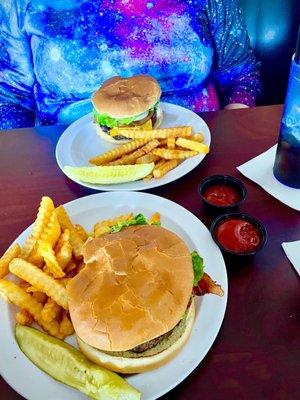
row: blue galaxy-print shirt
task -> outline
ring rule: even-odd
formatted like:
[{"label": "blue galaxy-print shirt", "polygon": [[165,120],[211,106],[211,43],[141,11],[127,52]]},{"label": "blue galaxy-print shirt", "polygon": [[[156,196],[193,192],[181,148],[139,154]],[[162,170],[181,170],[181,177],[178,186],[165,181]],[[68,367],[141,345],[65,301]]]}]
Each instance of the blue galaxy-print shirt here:
[{"label": "blue galaxy-print shirt", "polygon": [[197,112],[216,110],[222,105],[236,102],[252,106],[260,89],[257,63],[252,53],[242,15],[236,0],[92,0],[2,0],[0,6],[0,128],[8,128],[71,122],[92,110],[90,97],[103,81],[115,75],[128,76],[139,73],[147,73],[157,78],[161,86],[163,100],[185,106]]}]

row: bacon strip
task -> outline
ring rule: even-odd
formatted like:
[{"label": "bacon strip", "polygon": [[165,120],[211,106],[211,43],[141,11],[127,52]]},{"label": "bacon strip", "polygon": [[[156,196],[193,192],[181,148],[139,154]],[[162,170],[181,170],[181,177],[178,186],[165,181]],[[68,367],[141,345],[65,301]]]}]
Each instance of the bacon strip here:
[{"label": "bacon strip", "polygon": [[219,285],[214,281],[212,280],[208,274],[204,273],[202,278],[199,282],[197,286],[193,288],[193,294],[200,296],[203,295],[211,293],[219,296],[223,296],[224,292],[220,285]]}]

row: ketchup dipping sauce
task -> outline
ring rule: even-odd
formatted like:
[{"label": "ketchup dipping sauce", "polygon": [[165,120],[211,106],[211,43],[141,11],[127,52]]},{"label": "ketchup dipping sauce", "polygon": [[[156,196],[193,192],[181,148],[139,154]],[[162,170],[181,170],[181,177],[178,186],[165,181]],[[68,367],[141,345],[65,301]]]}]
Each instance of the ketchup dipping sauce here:
[{"label": "ketchup dipping sauce", "polygon": [[215,175],[206,178],[201,182],[199,186],[198,191],[202,199],[204,205],[207,211],[218,212],[224,212],[224,210],[230,210],[234,208],[239,206],[245,198],[247,192],[245,187],[242,182],[235,178],[227,175]]},{"label": "ketchup dipping sauce", "polygon": [[265,228],[261,223],[249,215],[240,213],[229,213],[231,214],[226,214],[219,217],[214,221],[211,227],[211,232],[214,239],[221,249],[233,254],[246,255],[254,254],[263,247],[266,241],[267,235]]},{"label": "ketchup dipping sauce", "polygon": [[210,203],[214,205],[225,206],[230,206],[235,204],[239,202],[241,198],[240,194],[239,194],[235,188],[230,186],[226,184],[214,184],[204,189],[203,193],[203,197]]}]

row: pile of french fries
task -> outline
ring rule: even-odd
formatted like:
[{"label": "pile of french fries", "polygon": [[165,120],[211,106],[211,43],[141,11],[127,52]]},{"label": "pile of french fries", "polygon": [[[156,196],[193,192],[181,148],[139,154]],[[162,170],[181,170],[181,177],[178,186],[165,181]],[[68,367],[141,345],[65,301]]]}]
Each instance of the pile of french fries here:
[{"label": "pile of french fries", "polygon": [[[73,334],[74,330],[68,310],[68,306],[66,286],[71,279],[79,273],[84,266],[82,255],[82,247],[88,237],[99,237],[110,232],[111,227],[119,223],[133,219],[133,213],[122,215],[115,218],[96,222],[90,234],[80,224],[73,224],[65,209],[62,205],[55,208],[52,198],[44,196],[41,200],[37,215],[30,234],[22,247],[17,243],[11,246],[0,259],[0,294],[5,300],[18,306],[20,310],[16,315],[16,321],[23,325],[31,325],[34,321],[49,334],[60,339]],[[155,224],[160,222],[160,215],[156,213],[148,220],[148,224]],[[16,282],[5,278],[10,272],[20,279]]]},{"label": "pile of french fries", "polygon": [[130,142],[119,146],[102,154],[96,156],[89,160],[91,164],[98,166],[104,166],[127,165],[149,163],[155,162],[155,167],[152,173],[143,179],[148,180],[155,178],[160,178],[173,169],[184,159],[198,155],[200,153],[207,154],[209,150],[208,146],[203,143],[205,137],[200,133],[193,135],[191,126],[182,126],[180,127],[168,128],[149,130],[118,128],[117,134],[133,140]]}]

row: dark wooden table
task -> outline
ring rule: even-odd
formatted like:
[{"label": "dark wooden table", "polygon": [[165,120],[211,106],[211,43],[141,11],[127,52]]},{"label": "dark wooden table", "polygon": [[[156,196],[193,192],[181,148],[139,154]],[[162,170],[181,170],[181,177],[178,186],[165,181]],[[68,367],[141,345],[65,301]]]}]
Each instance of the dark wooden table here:
[{"label": "dark wooden table", "polygon": [[[198,168],[181,179],[151,192],[175,201],[192,212],[209,226],[212,218],[204,214],[197,193],[197,185],[204,177],[218,173],[224,173],[239,177],[245,184],[249,193],[241,210],[255,216],[265,224],[269,234],[267,247],[251,261],[227,262],[229,281],[228,305],[223,324],[216,340],[206,357],[194,372],[175,389],[163,397],[164,400],[193,400],[246,399],[287,400],[300,398],[300,382],[299,281],[297,274],[281,249],[281,242],[300,239],[300,213],[282,204],[239,173],[236,167],[271,147],[277,140],[282,106],[268,106],[259,108],[217,112],[203,115],[212,132],[211,153]],[[4,251],[15,238],[33,221],[38,204],[42,195],[49,195],[59,204],[93,193],[67,179],[61,172],[56,164],[54,153],[57,141],[65,126],[12,130],[0,134],[0,252]],[[4,381],[0,379],[0,399],[15,400],[23,398],[13,391]]]}]

